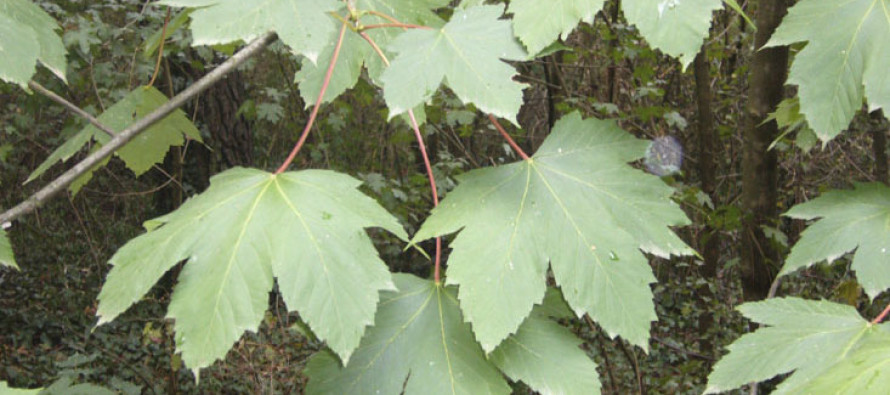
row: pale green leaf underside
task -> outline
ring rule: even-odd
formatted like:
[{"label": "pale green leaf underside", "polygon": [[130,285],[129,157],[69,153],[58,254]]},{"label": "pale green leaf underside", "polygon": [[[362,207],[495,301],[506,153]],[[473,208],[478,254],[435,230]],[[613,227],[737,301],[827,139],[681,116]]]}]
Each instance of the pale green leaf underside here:
[{"label": "pale green leaf underside", "polygon": [[[330,102],[352,87],[356,84],[363,68],[367,68],[369,78],[377,84],[385,66],[383,62],[368,43],[357,34],[351,32],[347,32],[331,81],[321,103]],[[356,10],[375,11],[390,16],[403,23],[413,24],[437,28],[445,24],[432,10],[440,8],[448,4],[449,0],[354,0]],[[327,69],[332,56],[337,37],[335,33],[327,44],[319,57],[320,62],[303,62],[301,69],[296,76],[296,80],[299,84],[300,93],[307,107],[316,103]],[[394,38],[403,33],[403,29],[382,28],[365,31],[392,61],[393,55],[388,49]],[[362,20],[365,25],[386,23],[390,21],[371,15],[365,15]]]},{"label": "pale green leaf underside", "polygon": [[806,46],[795,56],[788,79],[789,84],[798,85],[801,109],[811,127],[823,141],[828,141],[847,128],[856,111],[860,110],[866,96],[871,110],[890,107],[890,80],[887,69],[890,59],[890,0],[808,0],[799,2],[793,6],[767,44],[773,46],[787,45],[798,42],[807,42]]},{"label": "pale green leaf underside", "polygon": [[383,292],[374,326],[370,328],[349,363],[343,366],[329,353],[321,352],[312,357],[304,372],[309,378],[306,394],[367,394],[371,395],[424,394],[509,394],[510,388],[495,367],[490,364],[473,338],[471,327],[462,320],[460,308],[454,296],[455,290],[405,274],[394,274],[394,279],[398,292]]},{"label": "pale green leaf underside", "polygon": [[[200,133],[183,111],[178,109],[140,134],[120,149],[116,153],[138,177],[156,164],[161,163],[170,147],[184,144],[183,134],[194,140],[201,141]],[[168,98],[154,87],[138,87],[97,117],[100,122],[118,133],[167,102]],[[111,136],[92,125],[88,125],[58,148],[28,177],[26,183],[36,179],[57,162],[66,161],[91,140],[101,146],[110,141]]]},{"label": "pale green leaf underside", "polygon": [[255,1],[233,0],[200,0],[196,1],[166,0],[158,3],[174,6],[187,7],[202,7],[191,14],[191,28],[195,45],[206,45],[225,44],[241,40],[248,42],[270,31],[276,32],[279,38],[296,53],[303,55],[315,62],[320,52],[336,29],[335,20],[326,14],[341,8],[337,0],[261,0]]},{"label": "pale green leaf underside", "polygon": [[820,218],[803,232],[800,239],[792,249],[780,274],[784,275],[823,261],[831,262],[847,253],[855,250],[852,266],[859,282],[868,295],[873,298],[890,287],[890,188],[880,183],[856,184],[855,190],[839,191],[830,191],[817,198],[792,208],[785,215],[794,218],[808,220]]},{"label": "pale green leaf underside", "polygon": [[795,298],[779,298],[760,302],[744,304],[738,309],[752,321],[770,326],[742,336],[728,347],[729,353],[718,362],[709,376],[706,393],[724,392],[752,382],[762,381],[781,374],[795,372],[777,388],[775,394],[798,393],[801,386],[825,373],[831,365],[848,357],[859,343],[875,336],[886,336],[886,329],[873,326],[863,319],[853,307],[825,301],[811,301]]},{"label": "pale green leaf underside", "polygon": [[511,80],[516,73],[514,68],[501,60],[523,60],[528,56],[513,36],[510,22],[498,19],[503,15],[503,6],[479,6],[465,10],[456,10],[450,21],[442,29],[430,30],[418,29],[404,33],[397,38],[389,48],[399,54],[384,72],[381,78],[384,88],[384,98],[390,110],[390,117],[400,114],[428,101],[444,82],[464,104],[472,103],[481,110],[509,120],[517,125],[516,116],[522,103],[523,84]]},{"label": "pale green leaf underside", "polygon": [[491,353],[490,361],[514,381],[522,381],[537,392],[544,394],[599,394],[601,387],[595,364],[579,346],[583,343],[567,329],[549,319],[548,313],[562,309],[565,302],[560,299],[557,306],[546,306],[551,298],[546,298],[544,305],[535,306],[532,315],[527,318],[516,333],[508,338]]},{"label": "pale green leaf underside", "polygon": [[65,48],[60,38],[56,32],[59,28],[57,22],[37,5],[28,0],[5,0],[0,3],[0,79],[17,84],[26,89],[28,83],[35,72],[37,60],[54,74],[62,80],[66,80],[65,72],[67,64]]},{"label": "pale green leaf underside", "polygon": [[656,319],[649,284],[655,281],[642,250],[664,257],[693,253],[667,226],[689,224],[686,215],[669,199],[673,191],[659,179],[635,169],[626,164],[643,156],[647,144],[623,131],[611,121],[584,120],[574,112],[560,120],[531,160],[498,167],[475,170],[460,177],[459,184],[432,213],[415,236],[413,242],[460,231],[451,245],[447,282],[460,285],[461,308],[484,349],[490,351],[519,327],[534,305],[542,300],[545,290],[545,272],[549,263],[567,301],[577,315],[589,314],[612,336],[620,335],[632,343],[646,349],[651,321]]},{"label": "pale green leaf underside", "polygon": [[565,38],[571,33],[580,21],[592,21],[597,12],[603,7],[604,0],[553,0],[549,1],[533,0],[515,0],[510,3],[508,11],[513,14],[513,28],[516,35],[525,46],[530,54],[538,54],[542,50],[560,37]]},{"label": "pale green leaf underside", "polygon": [[651,46],[673,57],[678,57],[684,69],[692,62],[700,50],[704,40],[708,37],[713,12],[722,8],[722,0],[627,0],[622,2],[622,8],[627,21],[637,27],[642,35]]},{"label": "pale green leaf underside", "polygon": [[11,267],[15,269],[19,269],[16,263],[14,258],[14,254],[9,240],[5,230],[0,229],[0,266],[4,266]]},{"label": "pale green leaf underside", "polygon": [[304,321],[346,362],[359,342],[365,327],[373,322],[380,290],[393,288],[388,270],[380,260],[364,228],[381,227],[403,238],[407,236],[397,221],[375,202],[357,190],[360,182],[348,176],[329,171],[313,170],[273,175],[259,170],[236,168],[214,176],[207,191],[188,201],[175,212],[146,223],[148,232],[128,242],[111,259],[113,267],[99,296],[99,324],[113,319],[142,297],[167,270],[180,261],[188,261],[180,275],[169,306],[168,317],[175,319],[177,349],[182,352],[184,362],[193,369],[205,367],[224,355],[245,330],[256,330],[268,306],[268,295],[276,276],[280,291],[289,309],[299,311]]}]

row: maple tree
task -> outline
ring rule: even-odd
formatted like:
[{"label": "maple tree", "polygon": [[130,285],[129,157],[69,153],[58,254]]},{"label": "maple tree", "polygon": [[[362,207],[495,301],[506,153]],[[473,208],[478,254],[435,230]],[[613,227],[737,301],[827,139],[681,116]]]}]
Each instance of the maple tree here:
[{"label": "maple tree", "polygon": [[[169,214],[145,222],[145,232],[122,246],[110,260],[112,267],[98,297],[99,325],[112,321],[140,299],[176,264],[185,262],[166,313],[174,322],[176,350],[195,375],[223,357],[243,334],[260,327],[275,283],[289,310],[299,313],[311,332],[327,345],[306,366],[309,393],[510,393],[509,379],[543,393],[599,393],[601,386],[595,364],[580,347],[581,341],[559,321],[589,317],[610,336],[647,350],[656,315],[651,286],[656,280],[645,254],[666,259],[696,253],[670,229],[691,223],[672,198],[675,189],[632,164],[652,153],[652,143],[633,137],[612,121],[584,117],[574,111],[558,120],[535,153],[527,155],[496,120],[501,117],[517,125],[524,85],[514,80],[517,62],[529,60],[597,14],[605,6],[602,0],[513,1],[507,6],[469,0],[443,14],[447,0],[263,0],[161,0],[154,4],[186,9],[193,46],[250,43],[204,79],[172,99],[150,85],[137,87],[102,113],[56,149],[27,179],[32,181],[92,143],[90,155],[24,203],[0,215],[0,265],[17,268],[5,226],[67,187],[76,193],[95,169],[116,154],[137,177],[162,161],[170,148],[203,138],[179,106],[277,38],[303,62],[294,80],[312,113],[292,151],[275,172],[237,167],[214,176],[209,187]],[[851,307],[825,301],[779,298],[741,305],[739,312],[763,327],[736,340],[708,378],[707,394],[724,391],[791,372],[776,393],[880,393],[890,380],[887,364],[890,335],[883,313],[869,322]],[[794,59],[789,83],[799,86],[799,100],[773,118],[801,116],[823,143],[840,134],[867,98],[870,110],[890,104],[890,86],[885,74],[890,33],[890,0],[803,0],[793,7],[767,46],[807,43]],[[363,72],[381,90],[390,118],[401,116],[412,128],[427,172],[434,208],[413,237],[381,205],[357,189],[362,181],[330,170],[289,170],[311,131],[320,107],[356,86]],[[788,217],[814,221],[793,248],[780,275],[853,252],[852,267],[871,301],[890,286],[886,265],[890,189],[870,183],[848,191],[832,191],[786,212]],[[441,202],[420,128],[425,107],[443,86],[463,104],[484,112],[520,161],[468,171]],[[32,80],[38,64],[65,81],[65,54],[54,19],[28,0],[7,0],[0,4],[0,80],[40,93],[43,88]],[[624,0],[620,10],[651,46],[689,66],[708,36],[713,12],[724,5],[720,0]],[[412,247],[435,238],[432,280],[388,271],[365,229],[382,228]],[[186,23],[166,23],[155,50],[162,56],[165,36]],[[442,264],[442,238],[454,234],[446,268]],[[838,22],[843,34],[821,28],[828,19]]]}]

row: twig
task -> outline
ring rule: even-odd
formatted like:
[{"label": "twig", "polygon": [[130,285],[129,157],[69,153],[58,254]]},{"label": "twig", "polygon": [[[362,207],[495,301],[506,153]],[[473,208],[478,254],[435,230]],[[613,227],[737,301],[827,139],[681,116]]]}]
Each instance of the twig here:
[{"label": "twig", "polygon": [[275,33],[267,33],[252,42],[225,62],[163,105],[145,117],[135,122],[114,137],[106,144],[44,187],[24,201],[0,215],[0,225],[9,222],[33,211],[40,205],[66,188],[75,180],[155,123],[161,120],[193,98],[207,89],[257,53],[276,38]]},{"label": "twig", "polygon": [[62,105],[71,111],[85,119],[97,128],[112,137],[113,137],[117,134],[113,130],[103,124],[96,118],[82,109],[58,95],[39,84],[33,81],[29,81],[28,86],[33,90],[47,97],[57,103]]}]

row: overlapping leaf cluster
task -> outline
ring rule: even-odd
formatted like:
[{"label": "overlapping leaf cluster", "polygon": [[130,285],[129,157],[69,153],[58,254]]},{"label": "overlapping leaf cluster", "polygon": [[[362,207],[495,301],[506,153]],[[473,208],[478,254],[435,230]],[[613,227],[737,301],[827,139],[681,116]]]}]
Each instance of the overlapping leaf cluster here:
[{"label": "overlapping leaf cluster", "polygon": [[60,29],[58,23],[38,6],[28,0],[5,0],[0,3],[0,80],[14,83],[26,89],[28,83],[35,72],[38,61],[60,79],[65,80],[67,62],[65,56],[65,48],[56,31]]}]

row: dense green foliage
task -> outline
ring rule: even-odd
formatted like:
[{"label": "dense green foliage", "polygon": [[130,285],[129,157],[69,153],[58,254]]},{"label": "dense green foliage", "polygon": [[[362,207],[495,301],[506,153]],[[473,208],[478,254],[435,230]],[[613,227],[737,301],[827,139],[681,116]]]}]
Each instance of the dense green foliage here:
[{"label": "dense green foliage", "polygon": [[[0,387],[44,387],[46,392],[270,392],[415,394],[683,392],[719,393],[759,382],[776,393],[882,394],[890,381],[886,253],[890,247],[885,118],[873,112],[889,104],[890,0],[801,0],[789,11],[767,45],[794,47],[788,83],[797,86],[767,119],[787,130],[772,143],[786,177],[779,207],[786,217],[761,225],[784,262],[766,262],[778,275],[768,300],[738,304],[737,233],[753,214],[739,210],[739,179],[735,132],[743,101],[750,48],[749,15],[759,5],[705,0],[414,1],[410,0],[180,0],[104,2],[7,0],[0,3],[0,178],[2,207],[18,206],[0,215]],[[697,187],[701,150],[684,153],[675,136],[691,148],[704,141],[703,105],[691,102],[687,70],[695,57],[696,74],[715,87],[719,145],[715,166],[725,176],[715,191]],[[26,301],[43,294],[56,310],[72,315],[59,322]],[[716,259],[697,254],[714,240],[724,248]],[[56,164],[79,160],[63,174]],[[749,333],[743,318],[761,326]],[[496,118],[511,121],[505,131]],[[864,135],[875,143],[863,149]]]}]

